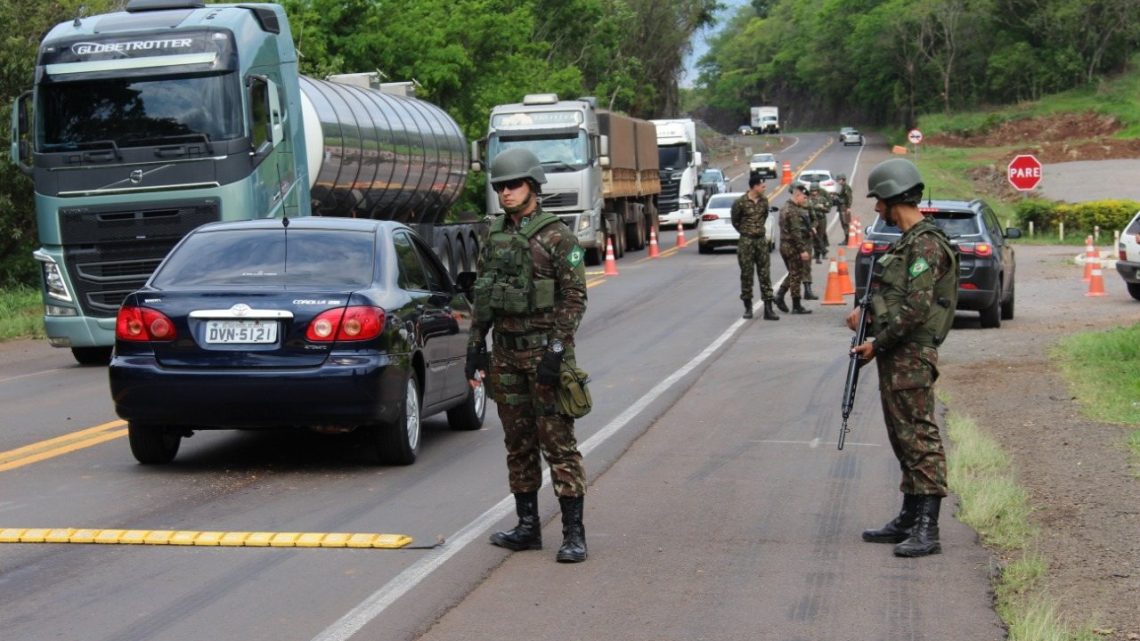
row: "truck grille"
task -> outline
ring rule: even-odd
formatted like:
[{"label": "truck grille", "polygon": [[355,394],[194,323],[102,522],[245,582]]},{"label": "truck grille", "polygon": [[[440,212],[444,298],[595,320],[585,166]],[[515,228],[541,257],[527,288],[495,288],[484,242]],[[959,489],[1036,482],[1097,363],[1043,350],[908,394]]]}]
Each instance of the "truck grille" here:
[{"label": "truck grille", "polygon": [[202,224],[219,220],[219,209],[217,200],[170,203],[148,207],[144,204],[137,207],[64,208],[60,210],[61,234],[66,265],[79,304],[85,315],[99,317],[114,316],[126,295],[142,286],[172,247],[187,233]]},{"label": "truck grille", "polygon": [[579,199],[576,191],[565,192],[546,194],[542,194],[541,201],[543,208],[549,209],[554,208],[574,208],[578,206]]},{"label": "truck grille", "polygon": [[667,174],[661,174],[661,191],[658,197],[658,210],[660,214],[670,213],[679,209],[680,185],[680,181],[669,178]]}]

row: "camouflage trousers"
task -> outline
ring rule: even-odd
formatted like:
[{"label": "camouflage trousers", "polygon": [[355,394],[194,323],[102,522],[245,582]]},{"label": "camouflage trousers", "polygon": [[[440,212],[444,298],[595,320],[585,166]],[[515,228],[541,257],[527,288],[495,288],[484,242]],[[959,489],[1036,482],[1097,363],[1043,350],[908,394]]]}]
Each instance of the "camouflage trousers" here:
[{"label": "camouflage trousers", "polygon": [[759,279],[762,300],[767,301],[773,300],[773,293],[771,284],[770,271],[769,243],[766,237],[751,237],[741,236],[738,243],[737,250],[738,261],[740,269],[741,295],[741,300],[753,300],[753,270]]},{"label": "camouflage trousers", "polygon": [[827,213],[816,213],[813,218],[813,227],[815,231],[814,242],[814,254],[816,258],[823,258],[827,256],[829,250],[828,245],[828,240],[826,235],[827,221]]},{"label": "camouflage trousers", "polygon": [[947,496],[947,490],[945,453],[939,429],[934,415],[935,409],[934,383],[938,376],[937,365],[937,348],[923,347],[913,343],[904,343],[882,355],[876,355],[883,411],[890,442],[902,472],[900,491],[905,494]]},{"label": "camouflage trousers", "polygon": [[[810,269],[809,264],[801,259],[799,252],[795,250],[792,246],[782,243],[780,247],[780,253],[788,273],[785,279],[783,287],[791,291],[793,298],[799,298],[801,293],[801,284],[804,282],[810,282]],[[804,278],[805,271],[809,280],[805,281]]]},{"label": "camouflage trousers", "polygon": [[840,205],[839,209],[840,231],[841,235],[839,243],[841,245],[845,245],[848,241],[851,223],[851,214],[844,208]]},{"label": "camouflage trousers", "polygon": [[[537,491],[542,486],[541,455],[550,466],[553,489],[559,497],[580,497],[586,494],[586,482],[584,468],[574,432],[574,420],[558,412],[554,388],[536,384],[536,369],[545,349],[514,350],[495,345],[491,355],[488,377],[489,394],[496,403],[498,414],[504,430],[510,492],[517,493]],[[572,362],[574,356],[568,352],[564,358]]]}]

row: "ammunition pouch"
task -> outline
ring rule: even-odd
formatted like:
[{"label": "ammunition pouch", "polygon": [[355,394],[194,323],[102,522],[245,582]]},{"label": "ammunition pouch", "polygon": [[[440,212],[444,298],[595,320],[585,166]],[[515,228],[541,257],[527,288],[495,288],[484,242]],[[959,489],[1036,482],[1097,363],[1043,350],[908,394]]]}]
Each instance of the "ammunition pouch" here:
[{"label": "ammunition pouch", "polygon": [[589,376],[585,371],[577,367],[572,359],[565,359],[561,365],[559,386],[557,390],[558,404],[561,413],[572,418],[580,418],[587,415],[592,410],[592,398],[588,389]]}]

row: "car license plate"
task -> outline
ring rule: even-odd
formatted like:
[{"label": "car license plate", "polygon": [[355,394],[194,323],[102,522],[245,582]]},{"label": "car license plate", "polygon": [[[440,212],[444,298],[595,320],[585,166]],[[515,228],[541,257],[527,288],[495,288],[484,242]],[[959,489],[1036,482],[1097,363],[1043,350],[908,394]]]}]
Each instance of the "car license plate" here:
[{"label": "car license plate", "polygon": [[258,320],[208,320],[206,326],[206,344],[264,344],[275,343],[277,339],[278,322],[274,321]]}]

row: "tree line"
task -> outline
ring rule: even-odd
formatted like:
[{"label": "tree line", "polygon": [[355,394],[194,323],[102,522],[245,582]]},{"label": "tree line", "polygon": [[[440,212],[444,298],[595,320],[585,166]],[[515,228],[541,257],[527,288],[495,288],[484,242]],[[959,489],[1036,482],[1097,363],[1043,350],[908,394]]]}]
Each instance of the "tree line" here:
[{"label": "tree line", "polygon": [[710,120],[726,130],[746,121],[749,105],[781,105],[781,118],[792,126],[829,125],[842,122],[915,126],[919,113],[944,112],[1036,99],[1046,94],[1095,83],[1100,76],[1124,70],[1140,44],[1140,3],[1135,0],[754,0],[731,17],[700,61],[696,100],[706,106]]},{"label": "tree line", "polygon": [[[414,80],[418,96],[442,107],[459,123],[469,140],[484,135],[492,106],[520,100],[526,93],[553,92],[563,97],[595,96],[601,106],[645,118],[674,116],[680,108],[678,81],[693,33],[712,24],[719,4],[713,0],[456,0],[282,0],[300,56],[301,73],[316,77],[339,73],[379,71],[387,81]],[[12,99],[31,86],[39,41],[55,23],[124,8],[127,0],[44,0],[42,2],[0,2],[0,103],[0,128],[8,135]],[[37,245],[31,181],[8,162],[0,163],[0,285],[37,282],[31,252]]]}]

